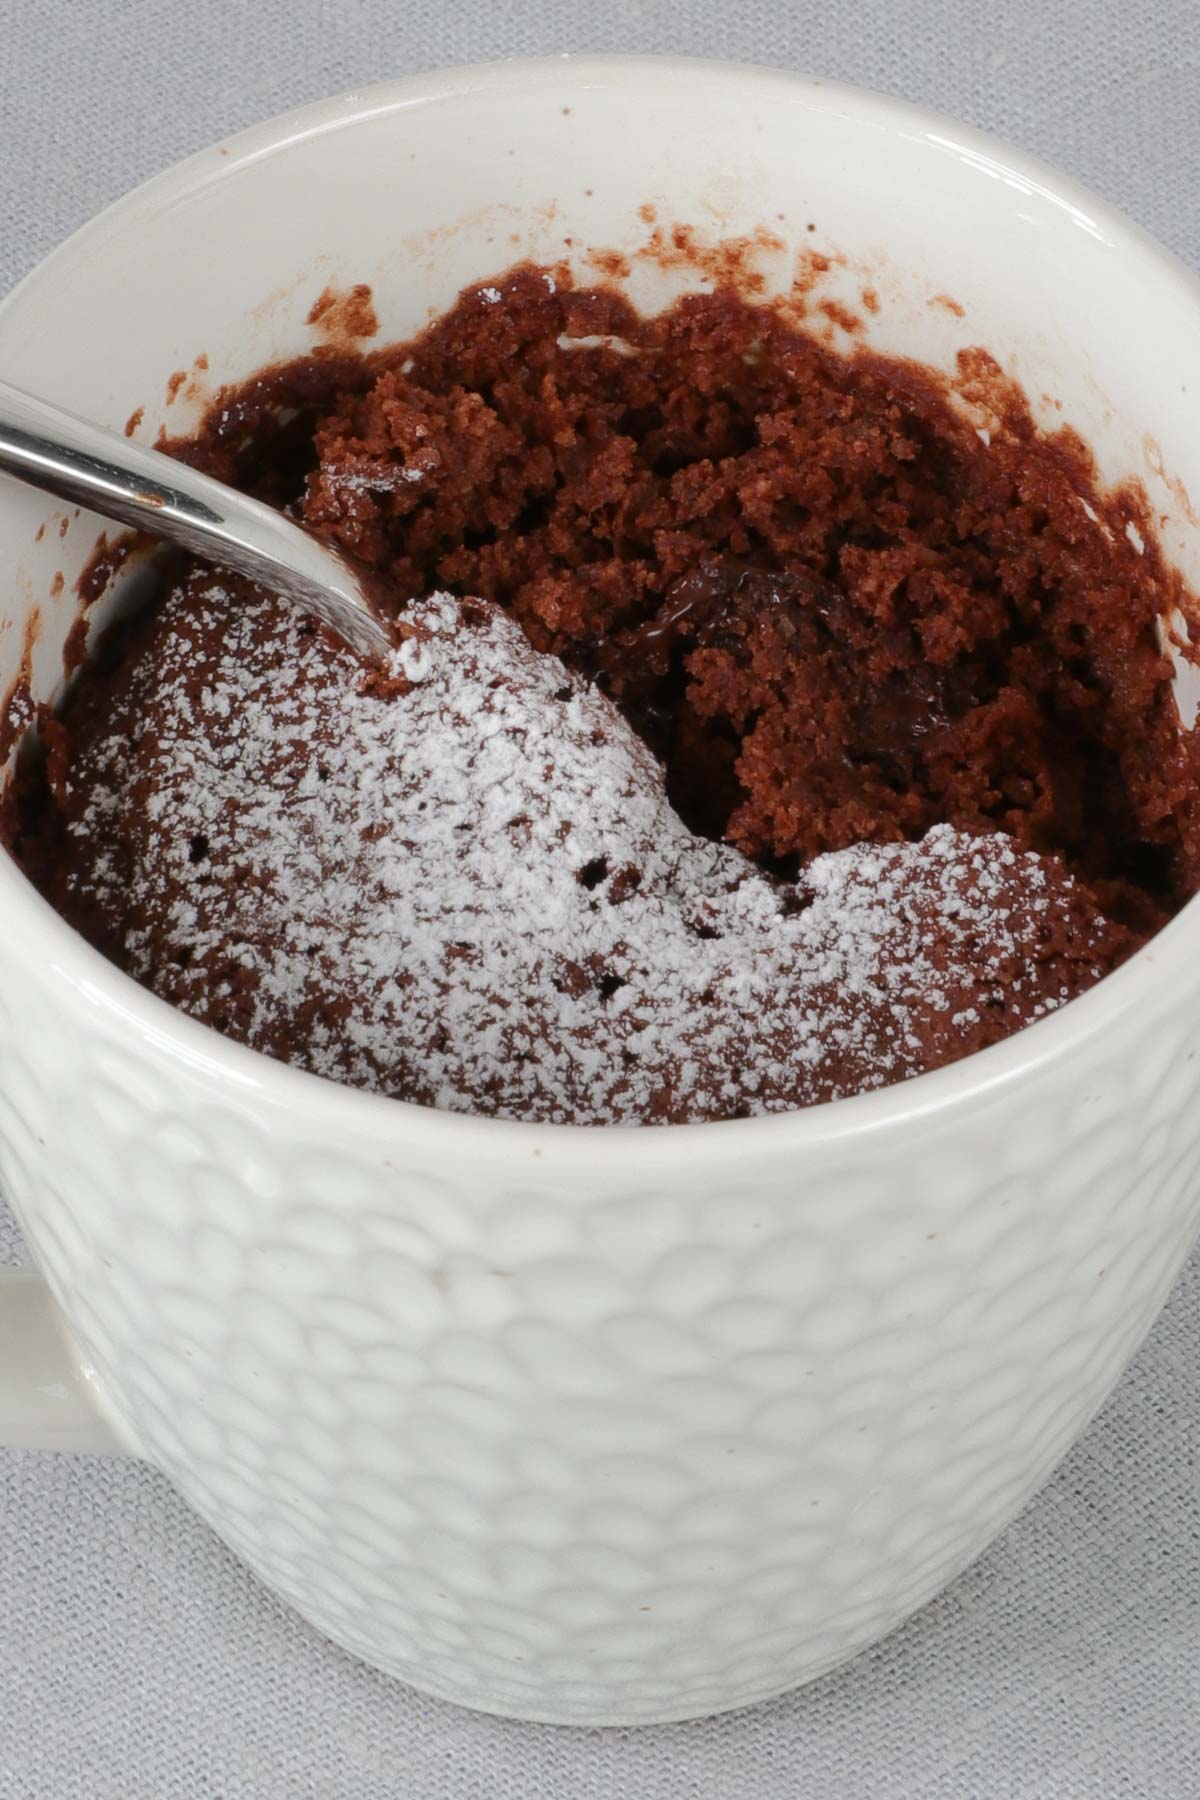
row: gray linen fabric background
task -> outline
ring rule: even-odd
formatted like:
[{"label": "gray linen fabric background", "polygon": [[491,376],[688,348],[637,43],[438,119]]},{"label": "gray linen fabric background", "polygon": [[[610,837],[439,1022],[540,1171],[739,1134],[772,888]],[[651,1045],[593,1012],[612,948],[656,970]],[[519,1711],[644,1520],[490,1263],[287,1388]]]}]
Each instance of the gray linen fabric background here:
[{"label": "gray linen fabric background", "polygon": [[[884,1644],[812,1688],[718,1721],[633,1732],[571,1732],[477,1718],[389,1683],[333,1649],[256,1586],[156,1475],[128,1461],[0,1455],[0,1800],[696,1800],[1132,1796],[1158,1800],[1200,1795],[1200,1261],[1195,1259],[1134,1366],[1081,1445],[1003,1539],[944,1596]],[[278,109],[364,82],[449,62],[571,50],[685,51],[791,65],[924,101],[999,132],[1083,177],[1200,268],[1200,57],[1195,0],[867,0],[738,0],[610,0],[604,9],[569,0],[254,0],[0,0],[0,291],[107,201],[183,154]],[[0,1201],[0,1262],[22,1260],[20,1236]]]}]

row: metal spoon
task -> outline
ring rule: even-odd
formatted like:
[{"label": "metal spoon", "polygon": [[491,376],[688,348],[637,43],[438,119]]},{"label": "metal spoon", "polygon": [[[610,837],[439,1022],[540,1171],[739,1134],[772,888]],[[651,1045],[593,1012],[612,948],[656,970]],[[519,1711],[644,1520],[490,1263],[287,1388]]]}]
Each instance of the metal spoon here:
[{"label": "metal spoon", "polygon": [[362,656],[379,662],[391,645],[350,565],[333,549],[273,509],[165,455],[82,420],[67,411],[0,380],[0,469],[38,488],[180,546],[225,569],[253,579],[322,620]]}]

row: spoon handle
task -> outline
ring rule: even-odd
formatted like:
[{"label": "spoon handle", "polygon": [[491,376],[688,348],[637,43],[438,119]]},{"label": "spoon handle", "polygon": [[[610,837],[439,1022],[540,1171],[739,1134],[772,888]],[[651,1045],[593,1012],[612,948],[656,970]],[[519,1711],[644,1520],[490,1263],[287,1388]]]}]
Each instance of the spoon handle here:
[{"label": "spoon handle", "polygon": [[376,661],[387,653],[390,640],[366,603],[357,576],[337,552],[271,508],[158,451],[107,431],[0,379],[0,470],[63,499],[178,545],[223,568],[248,577],[293,600],[327,624],[362,655]]}]

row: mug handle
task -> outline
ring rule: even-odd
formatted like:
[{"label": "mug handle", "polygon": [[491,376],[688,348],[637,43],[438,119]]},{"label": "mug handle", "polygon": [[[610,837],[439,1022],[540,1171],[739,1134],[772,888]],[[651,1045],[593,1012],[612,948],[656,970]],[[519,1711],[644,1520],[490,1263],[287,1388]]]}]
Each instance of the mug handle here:
[{"label": "mug handle", "polygon": [[92,1372],[70,1345],[45,1281],[32,1270],[0,1268],[0,1447],[110,1453],[124,1453],[127,1449],[103,1411]]}]

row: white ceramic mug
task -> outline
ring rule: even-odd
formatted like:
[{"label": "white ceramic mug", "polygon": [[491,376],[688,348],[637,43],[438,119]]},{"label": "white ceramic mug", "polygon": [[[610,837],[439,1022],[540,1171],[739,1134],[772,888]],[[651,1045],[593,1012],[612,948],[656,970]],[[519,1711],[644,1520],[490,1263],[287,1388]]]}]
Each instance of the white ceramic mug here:
[{"label": "white ceramic mug", "polygon": [[[1150,1323],[1192,1241],[1198,1221],[1200,918],[1194,904],[1124,968],[1058,1014],[960,1065],[880,1093],[769,1120],[643,1130],[544,1128],[449,1116],[349,1091],[271,1063],[176,1014],[98,958],[0,857],[0,1174],[47,1282],[12,1275],[0,1289],[0,1373],[10,1430],[31,1440],[122,1445],[155,1463],[263,1580],[339,1643],[420,1689],[491,1711],[576,1723],[663,1720],[749,1703],[814,1675],[891,1629],[978,1554],[1045,1477],[1100,1403]],[[143,407],[141,436],[189,425],[214,385],[314,342],[306,315],[326,284],[370,283],[384,339],[408,335],[460,288],[523,255],[586,266],[584,246],[636,248],[650,233],[641,207],[719,240],[766,224],[782,242],[759,247],[770,286],[790,280],[797,254],[838,251],[832,289],[853,303],[868,281],[881,298],[869,341],[949,368],[959,347],[983,342],[1020,378],[1047,419],[1071,419],[1095,449],[1103,476],[1143,475],[1172,557],[1195,580],[1200,546],[1185,489],[1200,493],[1200,307],[1192,278],[1129,224],[1066,180],[977,134],[894,102],[779,73],[701,64],[600,59],[455,70],[318,104],[201,154],[122,201],[49,258],[0,308],[0,372],[111,426]],[[24,621],[39,609],[34,688],[51,695],[96,519],[45,530],[45,499],[0,482],[4,680],[17,673]],[[644,266],[633,290],[654,301],[696,278]],[[208,362],[167,406],[168,377]]]}]

